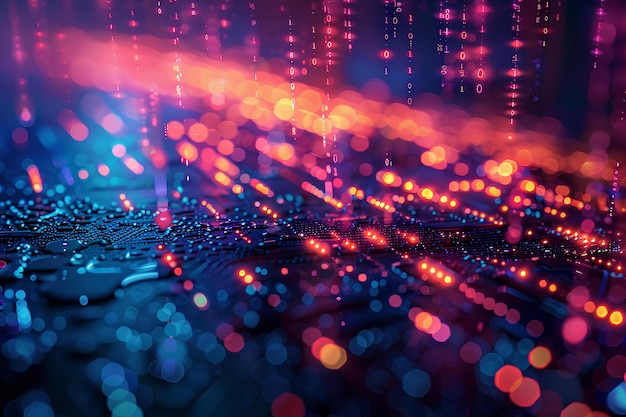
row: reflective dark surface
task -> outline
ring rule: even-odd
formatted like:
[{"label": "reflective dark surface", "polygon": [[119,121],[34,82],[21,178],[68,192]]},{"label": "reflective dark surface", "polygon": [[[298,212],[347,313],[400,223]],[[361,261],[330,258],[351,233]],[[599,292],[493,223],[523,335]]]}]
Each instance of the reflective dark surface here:
[{"label": "reflective dark surface", "polygon": [[626,414],[625,299],[623,239],[624,84],[624,7],[618,1],[482,1],[403,2],[352,0],[310,1],[12,1],[0,6],[6,63],[0,71],[3,95],[0,148],[0,400],[4,416],[442,416],[601,416]]}]

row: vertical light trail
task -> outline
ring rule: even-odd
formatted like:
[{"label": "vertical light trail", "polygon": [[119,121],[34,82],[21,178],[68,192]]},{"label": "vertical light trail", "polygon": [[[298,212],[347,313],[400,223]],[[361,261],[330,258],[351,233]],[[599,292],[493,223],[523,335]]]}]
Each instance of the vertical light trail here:
[{"label": "vertical light trail", "polygon": [[20,36],[19,20],[16,7],[15,0],[11,0],[9,4],[9,11],[12,36],[13,59],[17,68],[16,74],[18,79],[18,100],[16,104],[17,108],[17,115],[21,125],[26,127],[31,126],[34,122],[34,110],[30,99],[28,95],[27,82],[24,72],[24,63],[26,56],[23,47],[21,34]]},{"label": "vertical light trail", "polygon": [[509,115],[510,125],[514,124],[515,117],[517,113],[516,106],[517,108],[518,92],[519,52],[521,44],[520,37],[521,8],[522,0],[513,0],[513,12],[512,16],[513,20],[512,26],[513,36],[513,45],[514,51],[512,58],[511,80],[509,84],[510,94],[510,99],[511,97]]},{"label": "vertical light trail", "polygon": [[35,193],[41,193],[43,190],[43,184],[40,172],[37,166],[33,164],[27,167],[27,172],[32,188]]},{"label": "vertical light trail", "polygon": [[412,107],[413,101],[413,82],[412,78],[413,74],[414,42],[414,30],[413,25],[414,21],[414,17],[413,13],[409,12],[408,17],[408,32],[407,36],[408,40],[407,63],[407,105]]},{"label": "vertical light trail", "polygon": [[476,76],[477,81],[475,87],[475,93],[479,95],[483,93],[484,87],[485,71],[484,64],[485,52],[485,48],[486,18],[487,7],[485,1],[486,0],[481,0],[478,9],[480,16],[479,41],[478,60],[478,66]]},{"label": "vertical light trail", "polygon": [[598,7],[596,11],[596,20],[597,18],[596,29],[594,39],[595,46],[593,50],[593,68],[596,69],[598,62],[598,58],[601,53],[600,48],[600,34],[601,28],[604,18],[605,11],[604,6],[606,0],[599,0]]},{"label": "vertical light trail", "polygon": [[114,31],[115,27],[113,21],[112,0],[107,0],[108,27],[110,35],[110,39],[114,71],[113,78],[114,76],[115,91],[113,97],[117,98],[121,98],[119,66],[117,44]]}]

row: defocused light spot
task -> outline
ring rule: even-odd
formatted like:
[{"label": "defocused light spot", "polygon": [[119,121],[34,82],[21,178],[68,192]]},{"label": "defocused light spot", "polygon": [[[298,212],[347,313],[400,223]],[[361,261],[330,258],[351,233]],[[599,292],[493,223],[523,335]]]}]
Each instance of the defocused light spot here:
[{"label": "defocused light spot", "polygon": [[546,367],[550,362],[552,358],[550,350],[542,346],[538,346],[529,352],[528,356],[528,360],[530,364],[534,367],[538,369],[542,369]]},{"label": "defocused light spot", "polygon": [[587,405],[583,403],[579,402],[573,402],[563,409],[558,417],[592,417],[592,412],[591,408]]},{"label": "defocused light spot", "polygon": [[194,294],[193,301],[196,306],[197,307],[202,310],[206,310],[208,307],[208,301],[206,297],[203,293],[199,292],[199,293]]},{"label": "defocused light spot", "polygon": [[516,366],[507,364],[505,365],[496,372],[494,376],[494,383],[497,388],[501,391],[506,393],[510,393],[514,391],[520,387],[522,383],[523,379],[523,375],[520,369]]},{"label": "defocused light spot", "polygon": [[206,140],[208,136],[208,129],[204,124],[200,123],[195,123],[190,126],[188,132],[188,136],[192,141],[197,142],[202,142]]},{"label": "defocused light spot", "polygon": [[540,396],[540,389],[539,385],[536,380],[528,377],[523,377],[522,381],[517,388],[510,393],[510,398],[513,403],[520,407],[529,407],[539,400]]},{"label": "defocused light spot", "polygon": [[321,348],[320,353],[320,361],[326,368],[335,370],[340,368],[346,363],[347,359],[347,355],[346,351],[342,347],[337,345],[333,343],[327,343]]},{"label": "defocused light spot", "polygon": [[467,363],[473,364],[477,363],[480,359],[482,355],[482,351],[481,346],[473,342],[468,342],[462,346],[460,351],[460,355],[462,360]]},{"label": "defocused light spot", "polygon": [[614,413],[621,415],[626,415],[626,382],[622,382],[610,391],[607,397],[607,405],[610,410]]},{"label": "defocused light spot", "polygon": [[610,316],[609,320],[611,324],[616,326],[622,324],[623,320],[624,320],[623,313],[619,311],[613,311]]},{"label": "defocused light spot", "polygon": [[185,129],[182,123],[179,122],[174,120],[167,123],[166,128],[166,133],[168,138],[171,139],[176,140],[180,139],[184,135]]},{"label": "defocused light spot", "polygon": [[121,158],[126,155],[126,148],[124,145],[120,144],[115,144],[112,149],[112,154],[117,157],[120,158]]},{"label": "defocused light spot", "polygon": [[421,370],[417,369],[413,369],[405,374],[402,379],[402,386],[405,393],[410,396],[414,398],[421,398],[429,392],[431,388],[431,380],[429,375],[425,372]]},{"label": "defocused light spot", "polygon": [[286,392],[281,394],[272,401],[271,412],[273,417],[304,417],[306,412],[304,403],[300,397],[291,393]]},{"label": "defocused light spot", "polygon": [[606,306],[602,305],[598,306],[597,305],[596,311],[595,313],[598,318],[605,318],[608,314],[608,310]]},{"label": "defocused light spot", "polygon": [[31,165],[27,167],[27,171],[32,188],[35,193],[41,193],[43,190],[43,184],[39,169],[36,165]]},{"label": "defocused light spot", "polygon": [[231,352],[236,353],[242,350],[244,346],[244,339],[242,335],[233,331],[232,333],[228,334],[224,339],[224,346],[227,350]]},{"label": "defocused light spot", "polygon": [[115,134],[121,131],[123,127],[123,123],[120,117],[112,113],[110,113],[102,118],[101,123],[102,126],[108,133]]},{"label": "defocused light spot", "polygon": [[587,335],[589,328],[588,323],[583,318],[579,317],[568,317],[564,322],[562,328],[562,333],[563,337],[568,343],[573,344],[577,344],[583,341]]}]

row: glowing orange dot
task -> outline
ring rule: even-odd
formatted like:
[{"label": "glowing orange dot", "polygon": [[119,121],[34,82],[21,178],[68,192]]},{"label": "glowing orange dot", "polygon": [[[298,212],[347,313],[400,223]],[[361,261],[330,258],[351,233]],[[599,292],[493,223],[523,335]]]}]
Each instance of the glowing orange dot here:
[{"label": "glowing orange dot", "polygon": [[542,369],[546,367],[550,362],[552,358],[551,353],[546,347],[541,346],[537,346],[529,352],[528,356],[528,360],[530,364],[534,367],[538,369]]},{"label": "glowing orange dot", "polygon": [[596,307],[594,302],[592,301],[586,301],[583,308],[585,312],[589,313],[593,313],[594,312]]},{"label": "glowing orange dot", "polygon": [[384,184],[389,185],[393,184],[395,180],[395,176],[394,174],[390,172],[386,172],[383,176],[383,178],[382,179]]},{"label": "glowing orange dot", "polygon": [[[195,142],[203,142],[208,136],[208,130],[206,126],[201,123],[195,123],[190,126],[188,131],[188,135],[191,140]],[[168,137],[170,133],[168,124]]]},{"label": "glowing orange dot", "polygon": [[168,138],[175,140],[179,139],[184,135],[185,129],[182,123],[181,123],[177,121],[171,121],[167,123],[166,130]]},{"label": "glowing orange dot", "polygon": [[422,198],[426,200],[430,200],[434,197],[434,193],[431,189],[427,188],[425,188],[421,190],[420,194]]},{"label": "glowing orange dot", "polygon": [[605,318],[608,314],[608,310],[606,306],[602,305],[601,305],[596,308],[596,312],[595,313],[598,318]]},{"label": "glowing orange dot", "polygon": [[414,321],[416,328],[429,334],[433,334],[440,330],[442,324],[439,318],[427,312],[419,312],[416,317]]},{"label": "glowing orange dot", "polygon": [[623,313],[619,311],[613,311],[610,315],[609,319],[610,323],[617,326],[618,325],[622,324],[623,320],[624,320]]},{"label": "glowing orange dot", "polygon": [[538,285],[540,286],[538,287],[545,288],[547,285],[547,281],[543,279],[541,280],[540,280]]},{"label": "glowing orange dot", "polygon": [[321,351],[324,346],[328,344],[334,344],[333,340],[327,337],[322,336],[313,341],[311,345],[311,351],[313,355],[316,359],[321,360]]},{"label": "glowing orange dot", "polygon": [[198,157],[198,151],[196,147],[192,144],[191,143],[183,142],[178,147],[178,151],[181,157],[192,162],[194,162]]},{"label": "glowing orange dot", "polygon": [[342,347],[337,345],[333,343],[328,343],[323,346],[320,351],[320,361],[326,368],[334,370],[341,368],[347,361],[347,355],[346,351]]}]

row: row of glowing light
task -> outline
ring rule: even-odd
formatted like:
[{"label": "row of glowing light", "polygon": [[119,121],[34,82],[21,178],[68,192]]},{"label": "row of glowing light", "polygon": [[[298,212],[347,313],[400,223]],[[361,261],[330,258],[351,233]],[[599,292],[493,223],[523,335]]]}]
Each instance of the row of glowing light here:
[{"label": "row of glowing light", "polygon": [[[480,179],[475,179],[471,183],[466,180],[450,182],[449,187],[450,191],[467,191],[471,189],[478,192],[484,190],[490,197],[497,197],[501,196],[501,190],[494,186],[485,186],[484,181]],[[425,200],[431,200],[445,204],[449,200],[451,208],[458,204],[455,200],[450,200],[444,195],[440,196],[428,187],[420,188],[411,181],[406,181],[403,186],[404,190],[410,192],[414,191]],[[341,208],[343,204],[326,195],[316,187],[306,181],[301,187],[307,191],[337,208]],[[401,178],[392,172],[379,171],[376,178],[382,183],[389,186],[399,186],[402,182]],[[506,160],[499,164],[491,160],[493,166],[488,169],[503,172],[504,177],[511,174],[517,169],[514,161]],[[520,185],[521,190],[528,192],[536,191],[540,194],[546,195],[539,190],[544,188],[539,186],[532,180],[523,180]],[[370,196],[367,201],[378,208],[392,212],[396,210],[389,204]],[[561,194],[557,194],[556,200],[580,209],[584,208],[584,202],[574,200],[567,196],[560,199]],[[512,206],[529,206],[533,203],[527,198],[522,200],[521,196],[517,195],[512,198]],[[545,207],[544,213],[566,218],[566,212],[558,212],[555,208]],[[225,178],[223,173],[217,173],[216,180],[225,185],[229,183]],[[360,198],[362,192],[355,187],[351,187],[350,193]],[[403,202],[404,197],[394,196],[396,202]],[[505,212],[509,211],[509,206],[503,205],[500,211]],[[406,197],[410,201],[414,200],[413,194]],[[557,192],[562,192],[557,186]]]},{"label": "row of glowing light", "polygon": [[[406,140],[419,142],[427,148],[431,148],[434,144],[430,139],[432,119],[430,115],[397,103],[388,105],[365,99],[358,92],[344,91],[332,100],[324,100],[324,92],[316,90],[305,84],[289,82],[279,75],[255,71],[255,81],[250,80],[246,75],[244,70],[237,70],[235,65],[225,73],[222,63],[213,65],[202,62],[196,57],[190,55],[185,59],[188,69],[185,79],[188,95],[206,94],[206,79],[221,79],[219,91],[210,90],[212,95],[218,94],[233,100],[238,115],[254,121],[268,129],[273,128],[277,121],[291,121],[297,126],[318,134],[328,134],[332,126],[356,134],[369,137],[374,129],[379,129],[383,135],[393,138],[400,137]],[[131,84],[140,85],[166,72],[158,64],[153,67],[147,68],[141,79],[127,80]],[[94,43],[87,48],[90,56],[83,60],[96,67],[102,57],[98,52],[100,47],[104,49],[106,45]],[[122,57],[127,51],[120,44],[120,67],[127,61]],[[323,112],[327,116],[324,124],[318,112],[323,106],[329,106]],[[506,167],[501,167],[502,173],[496,173],[503,178],[509,178]],[[493,135],[486,134],[476,139],[487,140]],[[434,160],[438,158],[437,153],[431,150]],[[157,64],[168,60],[153,59]],[[130,59],[132,51],[128,47]],[[542,161],[534,161],[538,164]]]},{"label": "row of glowing light", "polygon": [[[601,319],[607,319],[609,323],[614,326],[620,326],[624,321],[624,315],[622,311],[615,309],[611,311],[605,304],[598,304],[590,300],[584,303],[583,310],[587,313],[595,315],[596,318]],[[551,293],[556,293],[558,287],[555,283],[551,283],[544,279],[540,279],[537,284],[541,289],[546,289]],[[515,267],[510,267],[511,272],[516,273],[518,277],[525,281],[528,277],[528,272],[524,269],[517,271]]]},{"label": "row of glowing light", "polygon": [[[450,182],[449,187],[450,191],[469,191],[470,187],[474,191],[480,191],[485,190],[486,194],[493,197],[499,197],[502,193],[496,186],[485,187],[484,180],[476,179],[470,182],[466,180]],[[499,164],[495,161],[490,160],[485,163],[485,168],[494,175],[509,177],[516,171],[517,167],[515,161],[505,160]],[[380,171],[377,175],[377,179],[385,185],[400,186],[401,178],[391,172]],[[562,197],[561,193],[566,193],[570,190],[563,191],[558,186],[555,201],[581,209],[585,206],[583,202],[575,200],[568,196]],[[439,201],[445,204],[449,198],[445,195],[440,197],[427,187],[417,191],[423,199]],[[545,190],[542,186],[537,186],[533,180],[523,180],[519,187],[526,192],[537,191],[537,195],[546,195]],[[328,202],[333,198],[325,196],[323,192],[309,183],[304,183],[303,188],[312,194]],[[389,204],[371,197],[367,202],[386,211],[396,211]],[[527,198],[522,200],[522,196],[514,196],[511,203],[514,206],[520,205],[529,206],[533,203]],[[566,217],[566,212],[558,212],[555,208],[545,207],[543,212],[562,218]],[[403,188],[407,191],[412,191],[415,186],[413,182],[406,181]],[[343,204],[335,200],[333,205],[337,208],[341,208]],[[510,208],[504,204],[500,210],[507,212]],[[394,201],[401,202],[404,197],[395,196]],[[449,204],[453,207],[457,204],[455,200],[451,200]],[[407,199],[412,202],[413,196],[409,195]],[[355,192],[353,186],[351,193]],[[553,194],[548,192],[548,197]]]},{"label": "row of glowing light", "polygon": [[[416,196],[421,198],[426,201],[432,201],[440,204],[446,207],[453,208],[457,208],[459,203],[455,200],[446,195],[440,195],[434,191],[429,187],[425,187],[421,188],[411,181],[407,181],[403,186],[406,191],[416,192],[407,195],[406,198],[402,196],[392,196],[392,201],[402,204],[406,201],[413,201]],[[395,207],[387,202],[378,199],[372,196],[366,196],[365,191],[355,186],[351,186],[348,191],[354,197],[360,200],[366,199],[367,202],[378,209],[392,213],[396,211]],[[498,220],[493,216],[466,207],[463,212],[467,215],[486,220],[497,225],[504,224],[502,220]]]},{"label": "row of glowing light", "polygon": [[[401,187],[406,192],[419,194],[423,198],[427,200],[432,200],[439,201],[441,197],[445,197],[444,204],[449,198],[446,196],[439,196],[433,189],[426,187],[419,187],[418,184],[411,180],[404,180],[399,175],[390,171],[380,171],[376,174],[376,178],[381,184],[392,187]],[[451,192],[464,191],[469,191],[470,187],[475,191],[484,191],[489,196],[495,198],[499,197],[503,194],[500,189],[494,186],[486,186],[483,180],[477,179],[471,182],[465,180],[460,182],[451,182],[449,188]]]}]

